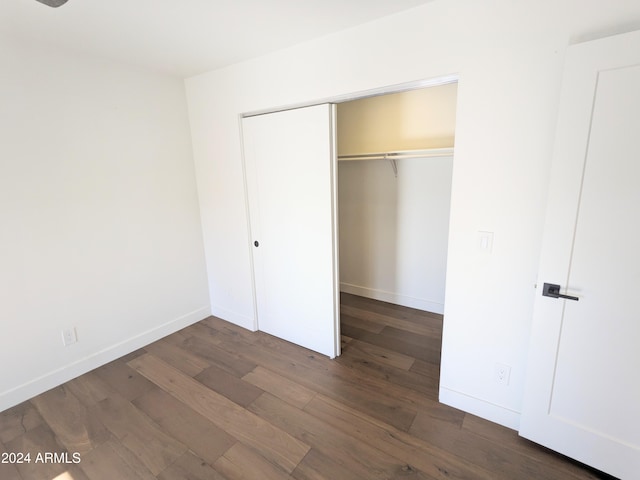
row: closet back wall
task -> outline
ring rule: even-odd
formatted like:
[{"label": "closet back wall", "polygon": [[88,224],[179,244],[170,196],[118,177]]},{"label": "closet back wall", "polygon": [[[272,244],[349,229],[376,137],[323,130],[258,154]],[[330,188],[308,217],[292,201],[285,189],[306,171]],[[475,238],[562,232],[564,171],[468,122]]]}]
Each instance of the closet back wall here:
[{"label": "closet back wall", "polygon": [[[388,160],[368,160],[340,161],[338,178],[339,198],[340,269],[341,291],[442,314],[444,309],[447,249],[453,157],[401,159],[397,161],[398,174],[397,179]],[[453,147],[457,84],[436,87],[364,99],[338,105],[338,155],[348,155],[414,149]]]}]

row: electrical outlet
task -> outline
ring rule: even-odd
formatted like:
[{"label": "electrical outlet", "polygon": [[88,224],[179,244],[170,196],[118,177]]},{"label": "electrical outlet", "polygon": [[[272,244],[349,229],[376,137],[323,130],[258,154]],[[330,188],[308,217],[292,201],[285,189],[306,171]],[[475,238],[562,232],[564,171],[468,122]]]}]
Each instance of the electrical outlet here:
[{"label": "electrical outlet", "polygon": [[62,336],[63,344],[64,346],[68,346],[77,342],[77,337],[75,327],[70,327],[72,328],[64,329],[62,331]]},{"label": "electrical outlet", "polygon": [[509,381],[510,377],[511,367],[507,365],[499,363],[495,363],[494,377],[496,382],[505,385],[509,385]]}]

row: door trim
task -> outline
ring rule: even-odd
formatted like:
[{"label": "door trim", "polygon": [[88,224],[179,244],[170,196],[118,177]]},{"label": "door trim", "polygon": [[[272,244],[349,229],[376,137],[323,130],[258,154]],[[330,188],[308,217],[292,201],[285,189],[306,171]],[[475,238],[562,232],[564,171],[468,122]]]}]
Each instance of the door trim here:
[{"label": "door trim", "polygon": [[266,114],[324,104],[337,104],[377,96],[398,93],[460,82],[458,74],[450,74],[428,79],[418,80],[364,90],[303,102],[264,109],[244,112],[239,115],[242,118]]},{"label": "door trim", "polygon": [[241,162],[244,192],[245,214],[247,230],[247,246],[249,254],[249,263],[251,282],[253,306],[253,320],[252,331],[258,331],[258,311],[256,286],[255,265],[252,247],[252,239],[253,237],[251,225],[251,215],[249,197],[249,190],[247,174],[244,135],[242,118],[245,118],[241,115],[238,116],[239,139],[241,152]]},{"label": "door trim", "polygon": [[338,193],[338,170],[337,139],[337,108],[335,103],[333,103],[330,110],[331,160],[331,197],[332,201],[331,210],[332,220],[333,262],[334,302],[334,330],[336,333],[334,340],[334,350],[336,358],[341,355],[341,331],[340,308],[340,279],[339,242]]}]

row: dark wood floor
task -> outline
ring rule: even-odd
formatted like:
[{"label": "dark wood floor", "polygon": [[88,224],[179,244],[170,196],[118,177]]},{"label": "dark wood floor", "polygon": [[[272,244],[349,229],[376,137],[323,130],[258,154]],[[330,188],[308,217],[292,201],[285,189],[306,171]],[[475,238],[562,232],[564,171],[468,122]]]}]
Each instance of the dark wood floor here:
[{"label": "dark wood floor", "polygon": [[[262,333],[252,333],[212,317],[0,414],[0,452],[31,453],[31,463],[0,465],[0,480],[49,480],[126,480],[149,479],[173,480],[294,479],[300,480],[405,479],[572,480],[602,478],[596,473],[518,437],[515,432],[437,403],[437,392],[442,322],[441,316],[343,294],[342,315],[343,355],[334,361]],[[52,462],[35,462],[47,452],[63,455]]]}]

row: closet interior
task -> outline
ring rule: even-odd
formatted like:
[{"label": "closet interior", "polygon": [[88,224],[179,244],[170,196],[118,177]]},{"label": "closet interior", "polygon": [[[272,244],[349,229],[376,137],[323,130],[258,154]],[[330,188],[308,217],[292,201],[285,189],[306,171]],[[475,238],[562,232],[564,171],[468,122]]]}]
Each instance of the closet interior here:
[{"label": "closet interior", "polygon": [[457,82],[433,87],[355,100],[337,105],[338,190],[340,279],[339,291],[440,314],[444,313],[444,302],[455,126]]}]

